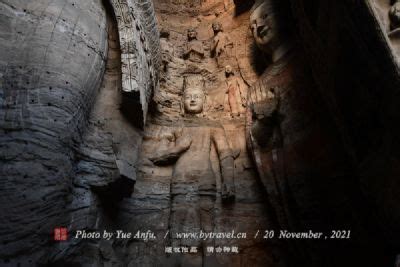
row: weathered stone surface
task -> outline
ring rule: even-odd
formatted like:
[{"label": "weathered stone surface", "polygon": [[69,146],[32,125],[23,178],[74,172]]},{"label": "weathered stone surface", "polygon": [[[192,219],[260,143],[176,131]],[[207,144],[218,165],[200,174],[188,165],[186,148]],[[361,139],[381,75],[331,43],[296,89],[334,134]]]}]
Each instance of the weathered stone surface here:
[{"label": "weathered stone surface", "polygon": [[[120,110],[122,99],[121,56],[117,23],[114,19],[112,6],[99,1],[38,1],[32,4],[21,1],[3,1],[0,5],[1,35],[3,51],[0,55],[0,90],[1,94],[0,123],[1,178],[2,184],[3,211],[7,213],[0,226],[3,243],[0,252],[3,264],[17,265],[50,264],[97,264],[103,259],[116,264],[116,259],[107,243],[92,243],[72,239],[55,247],[53,241],[53,227],[66,226],[72,235],[76,229],[91,229],[107,227],[109,218],[116,215],[118,201],[131,193],[136,177],[136,167],[138,152],[141,142],[141,133]],[[131,3],[137,12],[137,19],[148,39],[139,43],[141,36],[135,35],[138,41],[136,55],[142,64],[154,63],[154,71],[150,74],[150,69],[131,70],[132,77],[140,77],[146,97],[141,100],[141,112],[145,113],[152,86],[157,86],[158,76],[158,36],[151,4],[148,0]]]},{"label": "weathered stone surface", "polygon": [[[1,217],[0,236],[2,241],[0,265],[112,266],[390,266],[397,261],[399,228],[399,132],[398,26],[398,1],[374,0],[369,1],[271,0],[252,1],[228,0],[155,0],[156,14],[151,0],[74,1],[2,1],[0,5],[0,137],[1,206],[6,216]],[[153,240],[132,239],[88,240],[70,238],[67,242],[52,242],[52,229],[57,226],[67,226],[71,236],[77,230],[112,231],[121,230],[132,233],[149,230],[158,237]],[[257,231],[267,229],[301,231],[351,230],[351,240],[285,240],[252,238]],[[181,240],[166,233],[170,231],[245,231],[249,237],[245,239]],[[165,247],[172,244],[199,244],[199,253],[189,256],[165,254]],[[202,251],[206,245],[239,247],[239,254],[210,254]],[[158,35],[156,15],[161,31]],[[243,108],[247,108],[247,117],[243,116]],[[243,100],[249,90],[248,101]]]},{"label": "weathered stone surface", "polygon": [[[112,14],[108,13],[108,39],[109,44],[107,65],[102,84],[89,118],[89,123],[78,151],[78,160],[75,170],[73,202],[70,206],[74,220],[70,224],[71,232],[82,229],[93,229],[101,232],[105,230],[124,229],[124,227],[116,228],[115,220],[121,208],[119,204],[123,198],[129,198],[136,180],[138,157],[141,145],[142,132],[134,126],[138,125],[136,119],[129,116],[120,107],[124,97],[121,86],[123,77],[121,66],[121,49],[118,38],[119,32],[118,24]],[[116,240],[82,240],[75,245],[71,245],[71,249],[58,256],[66,263],[87,261],[90,264],[102,264],[107,262],[114,265],[119,265],[123,260],[116,253],[114,248]],[[138,43],[137,59],[143,58],[143,51],[142,43]],[[141,77],[143,83],[147,80],[147,86],[154,82],[148,74],[146,77]],[[146,73],[144,69],[139,72],[132,70],[131,74],[138,77]],[[141,16],[142,23],[146,23],[146,18]],[[82,207],[82,199],[85,199],[86,205]],[[81,260],[81,254],[89,259]],[[140,115],[137,120],[141,120]]]},{"label": "weathered stone surface", "polygon": [[245,112],[245,108],[247,100],[247,87],[241,78],[235,76],[235,73],[230,65],[225,66],[226,86],[224,105],[229,112],[230,110],[231,116],[239,116]]},{"label": "weathered stone surface", "polygon": [[111,3],[117,19],[121,53],[122,85],[123,98],[122,107],[127,114],[141,127],[145,124],[148,109],[148,105],[155,89],[158,85],[158,70],[160,65],[159,42],[159,36],[154,13],[152,2],[147,0],[137,0],[133,1],[121,0],[112,0]]},{"label": "weathered stone surface", "polygon": [[[1,40],[0,69],[0,92],[1,98],[0,119],[1,183],[2,213],[3,213],[0,232],[2,243],[0,257],[6,262],[16,266],[18,262],[36,262],[39,257],[45,257],[51,243],[49,238],[54,227],[60,225],[68,225],[71,218],[66,206],[71,199],[71,190],[74,173],[74,147],[81,137],[89,111],[100,85],[104,71],[107,48],[106,13],[100,1],[1,1],[0,6],[0,36]],[[18,260],[13,260],[17,255],[21,255]],[[29,257],[24,255],[34,254]]]}]

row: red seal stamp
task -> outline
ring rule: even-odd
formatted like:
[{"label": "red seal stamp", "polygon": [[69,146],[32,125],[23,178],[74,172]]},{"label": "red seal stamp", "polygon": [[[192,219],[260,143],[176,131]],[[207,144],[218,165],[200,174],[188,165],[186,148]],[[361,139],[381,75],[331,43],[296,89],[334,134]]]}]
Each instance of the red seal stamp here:
[{"label": "red seal stamp", "polygon": [[56,227],[58,228],[54,228],[54,240],[57,241],[66,241],[68,237],[68,232],[66,227]]}]

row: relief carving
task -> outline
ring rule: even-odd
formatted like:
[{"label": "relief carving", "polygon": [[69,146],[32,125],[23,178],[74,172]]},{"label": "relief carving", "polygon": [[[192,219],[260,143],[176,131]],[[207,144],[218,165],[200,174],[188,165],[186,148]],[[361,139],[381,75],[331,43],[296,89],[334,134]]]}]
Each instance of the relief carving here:
[{"label": "relief carving", "polygon": [[[303,153],[301,143],[309,137],[301,132],[306,128],[305,124],[310,122],[304,110],[311,109],[312,103],[307,92],[310,85],[301,63],[301,55],[298,50],[293,47],[289,30],[281,19],[282,9],[278,1],[268,1],[259,1],[253,6],[250,18],[250,27],[257,46],[272,62],[259,79],[249,90],[247,107],[246,126],[247,144],[251,152],[261,179],[269,194],[270,201],[275,210],[279,222],[282,227],[291,227],[291,216],[286,202],[288,198],[286,190],[287,186],[286,179],[290,181],[298,179],[306,169],[291,169],[290,165],[303,166],[308,159],[301,159],[296,162],[287,162],[287,153]],[[289,124],[296,125],[304,124],[302,129],[287,128]],[[292,143],[298,136],[302,136],[296,143]]]},{"label": "relief carving", "polygon": [[[158,32],[156,27],[152,27],[150,31],[147,26],[155,23],[145,16],[144,11],[133,7],[134,4],[126,0],[112,0],[111,2],[116,16],[118,27],[121,55],[122,89],[123,96],[122,109],[134,121],[141,127],[144,125],[151,96],[158,83],[158,70],[159,44],[153,36]],[[148,4],[140,6],[145,9],[148,8]]]},{"label": "relief carving", "polygon": [[214,36],[212,41],[211,52],[212,56],[215,57],[219,66],[232,65],[234,64],[231,64],[235,61],[234,54],[234,44],[232,40],[230,38],[223,30],[222,24],[219,22],[214,22],[212,25],[213,33],[214,31]]},{"label": "relief carving", "polygon": [[164,73],[167,72],[169,63],[172,61],[172,58],[174,54],[174,47],[170,44],[169,40],[170,32],[167,30],[163,29],[160,33],[160,39],[161,57],[162,69]]},{"label": "relief carving", "polygon": [[[182,125],[174,133],[174,140],[167,149],[161,149],[149,158],[155,165],[163,165],[174,164],[171,186],[171,207],[170,228],[172,233],[202,230],[208,232],[213,230],[214,205],[216,198],[216,177],[211,164],[210,152],[213,146],[217,152],[221,172],[222,186],[222,200],[231,201],[235,198],[234,177],[234,155],[228,143],[225,131],[220,124],[211,124],[201,117],[206,101],[206,95],[204,91],[204,81],[198,76],[185,77],[182,105],[184,117]],[[180,240],[172,239],[173,245],[192,245],[198,241],[184,239]]]},{"label": "relief carving", "polygon": [[[210,175],[214,178],[209,162],[211,141],[215,145],[218,153],[222,171],[223,183],[223,189],[222,196],[225,200],[234,198],[233,172],[233,153],[227,142],[225,131],[221,126],[217,124],[210,126],[198,116],[202,114],[206,105],[206,95],[203,88],[204,84],[203,78],[196,76],[185,77],[184,90],[182,101],[182,110],[185,117],[184,122],[184,126],[179,131],[175,133],[176,141],[174,150],[168,149],[163,151],[159,151],[149,159],[154,163],[160,165],[165,164],[169,164],[175,160],[177,160],[174,173],[177,174],[183,172],[190,176],[190,173],[204,172],[204,180]],[[196,177],[201,179],[201,176]]]},{"label": "relief carving", "polygon": [[379,22],[379,25],[384,34],[386,34],[388,38],[388,43],[395,61],[398,66],[400,65],[400,0],[388,0],[384,1],[372,0],[368,2],[374,12],[374,14]]},{"label": "relief carving", "polygon": [[[266,70],[261,77],[259,81],[252,86],[249,91],[248,98],[249,105],[247,117],[251,141],[249,142],[257,146],[261,145],[264,146],[271,143],[271,138],[280,139],[277,135],[280,121],[278,118],[279,99],[278,95],[289,88],[291,85],[292,76],[290,64],[292,60],[290,38],[284,36],[284,32],[279,24],[272,1],[259,1],[253,7],[250,19],[250,27],[257,46],[264,54],[272,59],[272,64]],[[255,149],[256,154],[260,152]]]},{"label": "relief carving", "polygon": [[[185,87],[182,99],[182,106],[186,120],[183,123],[183,127],[179,127],[174,133],[175,140],[168,149],[157,151],[154,155],[149,158],[154,164],[159,165],[174,164],[171,186],[171,207],[170,228],[172,233],[183,231],[194,230],[213,231],[213,212],[216,195],[216,177],[212,169],[210,157],[211,146],[215,146],[218,156],[221,169],[222,185],[222,196],[223,200],[230,201],[235,197],[235,190],[233,180],[233,153],[228,143],[224,129],[219,126],[212,126],[204,125],[202,119],[198,117],[203,111],[206,98],[203,87],[204,82],[201,78],[195,77],[186,77],[185,82]],[[183,245],[193,245],[184,242],[198,242],[194,240],[172,240],[173,243],[177,243]]]},{"label": "relief carving", "polygon": [[191,28],[187,30],[187,34],[188,42],[186,46],[186,50],[184,54],[184,58],[189,60],[193,62],[201,62],[201,61],[204,57],[204,50],[203,43],[197,39],[197,32],[195,29]]},{"label": "relief carving", "polygon": [[400,26],[400,1],[398,0],[391,6],[391,7],[389,11],[390,26],[390,30],[392,31],[398,29]]},{"label": "relief carving", "polygon": [[287,24],[282,17],[276,16],[276,11],[281,7],[270,0],[265,1],[259,1],[253,6],[250,18],[250,27],[256,44],[260,50],[264,52],[266,56],[271,57],[273,62],[276,62],[285,55],[292,46],[291,37],[288,33]]},{"label": "relief carving", "polygon": [[229,65],[225,66],[226,85],[226,89],[225,93],[226,97],[225,103],[226,101],[228,109],[230,112],[232,117],[245,113],[246,99],[246,90],[245,85],[241,79],[235,75],[233,68]]}]

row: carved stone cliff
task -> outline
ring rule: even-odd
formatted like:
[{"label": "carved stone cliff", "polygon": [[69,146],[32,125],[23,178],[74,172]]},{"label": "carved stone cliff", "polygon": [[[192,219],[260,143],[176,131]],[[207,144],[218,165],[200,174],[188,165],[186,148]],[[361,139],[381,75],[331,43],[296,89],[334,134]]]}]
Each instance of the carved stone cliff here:
[{"label": "carved stone cliff", "polygon": [[151,1],[129,2],[135,13],[126,13],[136,17],[136,24],[131,25],[131,44],[136,50],[132,52],[141,68],[131,68],[129,72],[130,83],[135,81],[141,86],[140,96],[134,99],[140,108],[137,113],[140,119],[132,120],[129,115],[120,111],[121,93],[129,77],[121,76],[121,66],[126,63],[120,52],[119,36],[123,36],[121,27],[119,33],[115,15],[119,10],[106,1],[1,1],[0,6],[0,34],[2,50],[0,54],[0,131],[1,192],[3,216],[0,226],[2,245],[0,250],[1,264],[13,265],[56,262],[67,257],[73,262],[72,252],[81,248],[81,244],[71,242],[55,249],[51,239],[53,229],[58,226],[68,226],[69,230],[93,228],[106,217],[99,206],[105,198],[110,207],[105,206],[106,214],[124,195],[128,197],[136,178],[136,161],[141,142],[141,131],[133,125],[143,125],[152,91],[158,86],[158,66],[159,53],[158,33]]},{"label": "carved stone cliff", "polygon": [[[0,4],[0,193],[2,216],[0,220],[0,266],[265,266],[271,267],[302,266],[392,266],[400,249],[399,172],[399,52],[400,2],[387,0],[352,1],[316,0],[91,0],[38,1],[3,0]],[[65,242],[54,242],[53,228],[66,226],[71,235],[77,230],[109,231],[122,230],[126,232],[153,231],[158,238],[145,241],[138,239],[69,239]],[[329,236],[332,230],[351,230],[351,239],[323,240],[263,238],[266,230],[311,231],[322,231]],[[178,238],[176,232],[232,232],[245,232],[248,238],[195,240]],[[171,246],[196,246],[199,251],[183,255],[167,253],[166,248]],[[238,247],[238,252],[210,253],[206,247]]]}]

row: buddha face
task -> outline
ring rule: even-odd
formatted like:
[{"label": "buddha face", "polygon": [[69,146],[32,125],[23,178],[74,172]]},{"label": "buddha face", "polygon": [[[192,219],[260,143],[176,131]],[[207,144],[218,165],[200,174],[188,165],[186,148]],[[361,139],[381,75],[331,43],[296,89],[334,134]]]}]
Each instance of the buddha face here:
[{"label": "buddha face", "polygon": [[197,34],[196,30],[192,29],[189,29],[187,32],[187,36],[189,41],[192,40],[197,39]]},{"label": "buddha face", "polygon": [[221,23],[217,22],[214,22],[212,25],[212,26],[214,33],[215,34],[221,31],[222,31],[222,27]]},{"label": "buddha face", "polygon": [[400,25],[400,2],[396,2],[390,9],[389,14],[389,16],[391,24],[391,28],[394,29],[399,27]]},{"label": "buddha face", "polygon": [[183,100],[184,107],[185,113],[196,114],[198,114],[202,112],[205,99],[205,95],[202,89],[198,88],[189,88],[184,91]]},{"label": "buddha face", "polygon": [[234,74],[233,69],[230,65],[226,65],[228,66],[225,66],[225,74],[227,75]]},{"label": "buddha face", "polygon": [[267,2],[258,6],[253,12],[250,17],[250,26],[251,30],[256,42],[257,46],[264,52],[268,52],[268,49],[272,42],[275,42],[277,38],[277,24],[276,17],[274,13],[272,4]]}]

